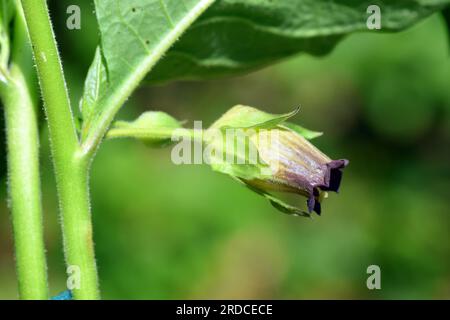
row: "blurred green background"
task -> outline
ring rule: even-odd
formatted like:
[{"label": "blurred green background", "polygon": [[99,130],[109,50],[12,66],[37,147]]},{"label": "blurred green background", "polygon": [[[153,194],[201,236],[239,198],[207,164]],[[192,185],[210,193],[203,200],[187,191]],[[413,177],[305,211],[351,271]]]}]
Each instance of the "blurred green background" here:
[{"label": "blurred green background", "polygon": [[[268,68],[245,76],[206,82],[179,82],[157,87],[143,87],[136,92],[117,118],[133,119],[146,110],[163,110],[180,119],[201,120],[207,125],[235,104],[247,104],[274,113],[286,112],[301,104],[301,111],[294,121],[311,129],[325,132],[324,136],[315,140],[315,144],[332,158],[350,158],[350,166],[346,168],[340,194],[332,194],[324,204],[324,215],[312,219],[296,218],[279,213],[263,198],[249,191],[229,178],[200,165],[176,166],[170,160],[170,149],[153,150],[133,140],[106,141],[102,146],[93,165],[91,183],[94,235],[103,297],[108,299],[223,298],[356,298],[371,299],[450,298],[450,68],[448,34],[442,16],[436,15],[399,34],[362,33],[349,36],[328,56],[320,58],[300,55]],[[69,1],[51,1],[51,8],[74,107],[81,93],[82,84],[98,40],[98,34],[91,1],[78,1],[82,11],[82,29],[70,31],[65,27],[66,9]],[[46,124],[42,115],[41,128],[43,202],[51,294],[65,290],[65,271]],[[7,207],[4,145],[2,149],[0,203],[0,299],[15,299],[17,295],[11,225]],[[367,290],[367,267],[373,263],[381,267],[381,290]]]}]

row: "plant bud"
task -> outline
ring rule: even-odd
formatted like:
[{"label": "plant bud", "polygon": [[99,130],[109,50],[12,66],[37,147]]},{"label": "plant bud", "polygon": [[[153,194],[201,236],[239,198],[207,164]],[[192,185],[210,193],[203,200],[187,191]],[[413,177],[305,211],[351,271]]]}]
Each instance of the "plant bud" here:
[{"label": "plant bud", "polygon": [[[211,165],[214,170],[227,174],[238,180],[257,193],[265,197],[278,209],[286,213],[304,216],[310,216],[312,210],[321,215],[321,202],[327,195],[327,191],[333,191],[338,192],[342,177],[342,169],[348,165],[349,160],[332,160],[311,144],[308,140],[318,137],[322,133],[312,131],[286,121],[298,112],[298,109],[290,113],[278,115],[267,113],[251,107],[238,105],[228,111],[211,126],[210,130],[216,130],[241,129],[250,141],[249,150],[256,149],[258,161],[248,163],[244,165],[231,163],[221,160]],[[273,193],[277,192],[298,194],[307,198],[306,204],[307,210],[298,207],[287,203]],[[226,150],[228,155],[243,157],[244,154]],[[217,139],[210,139],[209,144],[217,143]]]}]

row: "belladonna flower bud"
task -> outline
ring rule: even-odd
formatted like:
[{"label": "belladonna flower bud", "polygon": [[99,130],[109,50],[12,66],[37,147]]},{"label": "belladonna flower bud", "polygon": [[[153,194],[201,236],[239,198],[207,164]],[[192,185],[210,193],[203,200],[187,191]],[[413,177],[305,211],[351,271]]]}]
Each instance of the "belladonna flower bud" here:
[{"label": "belladonna flower bud", "polygon": [[321,200],[327,196],[327,191],[331,191],[338,192],[342,177],[342,169],[348,165],[349,161],[344,159],[338,160],[332,160],[315,147],[301,135],[291,130],[275,128],[267,130],[259,131],[250,138],[255,145],[262,161],[269,165],[272,174],[262,179],[257,178],[243,181],[249,185],[265,191],[276,191],[296,193],[301,195],[307,198],[307,206],[309,214],[313,211],[320,215],[321,213]]},{"label": "belladonna flower bud", "polygon": [[[154,147],[166,145],[178,141],[180,137],[187,137],[189,148],[191,136],[202,141],[201,155],[213,170],[226,174],[244,184],[249,188],[268,199],[276,208],[286,213],[310,217],[312,210],[321,215],[321,202],[327,195],[328,191],[338,192],[342,177],[342,169],[348,165],[348,160],[332,160],[311,144],[309,140],[321,135],[321,133],[311,131],[286,121],[298,112],[298,110],[287,114],[277,115],[267,113],[251,107],[238,105],[228,111],[206,130],[184,130],[183,134],[175,132],[182,127],[181,123],[167,114],[160,112],[147,112],[133,122],[117,122],[108,133],[108,137],[135,137]],[[279,195],[272,192],[296,194],[306,197],[306,209],[284,202]]]},{"label": "belladonna flower bud", "polygon": [[[286,213],[304,216],[309,216],[312,211],[321,214],[321,201],[326,198],[328,191],[338,192],[342,178],[342,169],[348,165],[349,161],[344,159],[338,160],[332,160],[310,143],[307,139],[312,139],[322,134],[311,131],[294,124],[285,121],[295,114],[298,110],[288,114],[280,115],[269,114],[247,106],[236,106],[226,113],[208,129],[222,130],[232,128],[241,128],[252,144],[247,150],[247,154],[251,154],[251,146],[256,149],[259,160],[256,164],[243,166],[238,164],[232,164],[221,162],[217,165],[212,164],[213,169],[227,174],[240,181],[254,191],[266,197],[277,208]],[[306,210],[287,203],[272,192],[297,194],[306,197]]]}]

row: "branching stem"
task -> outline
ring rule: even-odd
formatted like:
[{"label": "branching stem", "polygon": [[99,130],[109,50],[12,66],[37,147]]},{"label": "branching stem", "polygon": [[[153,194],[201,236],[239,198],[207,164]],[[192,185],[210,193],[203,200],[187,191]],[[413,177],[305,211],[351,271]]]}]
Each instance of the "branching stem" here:
[{"label": "branching stem", "polygon": [[68,93],[52,27],[49,17],[47,5],[45,0],[21,0],[32,46],[49,127],[51,146],[60,206],[66,262],[75,287],[71,288],[75,299],[99,299],[97,272],[92,235],[88,183],[88,171],[89,159],[80,155],[78,138],[75,128]]}]

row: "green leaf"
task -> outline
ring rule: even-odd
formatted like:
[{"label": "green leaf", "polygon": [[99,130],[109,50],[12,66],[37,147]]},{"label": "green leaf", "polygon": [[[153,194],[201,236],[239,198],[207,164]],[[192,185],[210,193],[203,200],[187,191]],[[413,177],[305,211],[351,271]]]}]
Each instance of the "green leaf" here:
[{"label": "green leaf", "polygon": [[84,120],[82,136],[85,136],[89,131],[91,123],[95,118],[96,104],[107,92],[108,82],[106,70],[102,57],[100,49],[97,48],[93,62],[89,70],[84,86],[83,96],[80,101],[80,107],[82,116]]},{"label": "green leaf", "polygon": [[[321,0],[218,0],[197,20],[155,68],[147,79],[150,83],[163,82],[180,79],[202,79],[248,72],[301,52],[317,55],[323,55],[330,51],[344,36],[354,32],[379,32],[403,30],[449,4],[450,0],[363,0],[359,1],[341,0],[337,1]],[[366,26],[368,5],[380,5],[382,18],[382,30],[369,31]]]},{"label": "green leaf", "polygon": [[111,0],[94,0],[101,37],[101,44],[87,77],[81,104],[83,116],[83,141],[87,150],[93,150],[106,132],[116,113],[144,77],[181,35],[214,0],[129,0],[125,1]]},{"label": "green leaf", "polygon": [[152,147],[161,147],[166,146],[171,143],[171,139],[173,134],[176,129],[183,128],[180,122],[171,116],[163,112],[154,111],[150,111],[142,114],[139,118],[132,122],[118,121],[114,123],[113,128],[109,131],[108,136],[109,138],[128,137],[136,138],[142,141]]}]

